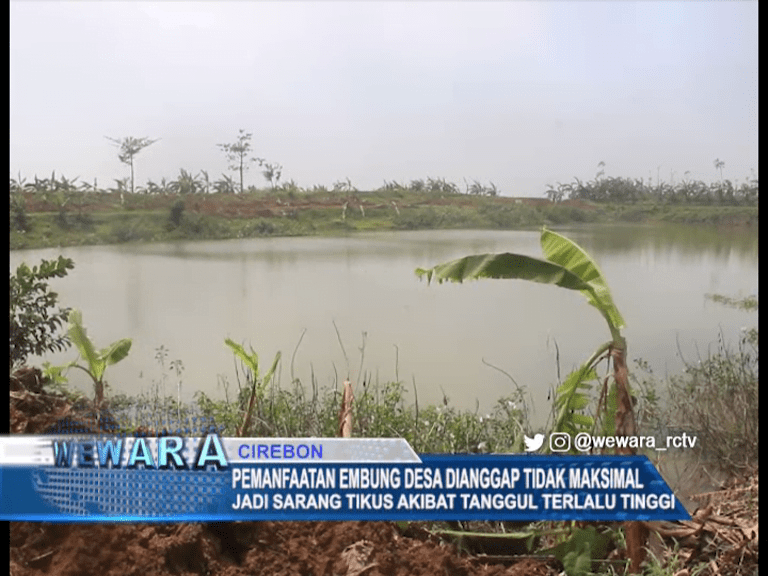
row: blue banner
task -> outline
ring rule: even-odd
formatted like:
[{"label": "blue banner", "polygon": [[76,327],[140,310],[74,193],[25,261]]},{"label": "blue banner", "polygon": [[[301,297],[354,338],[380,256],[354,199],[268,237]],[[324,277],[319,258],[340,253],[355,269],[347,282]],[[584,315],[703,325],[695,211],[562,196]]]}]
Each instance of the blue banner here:
[{"label": "blue banner", "polygon": [[113,439],[87,439],[38,437],[19,444],[0,453],[0,519],[64,522],[304,520],[493,520],[520,521],[555,520],[607,521],[691,519],[646,456],[486,455],[416,455],[403,440],[325,439],[221,439],[211,434],[207,438]]}]

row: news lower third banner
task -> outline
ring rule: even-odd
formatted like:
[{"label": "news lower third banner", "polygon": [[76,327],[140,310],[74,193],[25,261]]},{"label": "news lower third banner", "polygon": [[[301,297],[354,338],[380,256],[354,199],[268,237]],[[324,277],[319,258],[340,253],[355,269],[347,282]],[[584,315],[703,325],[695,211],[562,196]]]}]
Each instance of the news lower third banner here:
[{"label": "news lower third banner", "polygon": [[646,456],[544,455],[527,454],[479,455],[417,455],[404,439],[277,438],[222,438],[212,433],[204,437],[7,436],[0,438],[0,521],[97,522],[153,521],[177,522],[261,520],[481,520],[533,521],[542,520],[627,521],[687,520],[690,516]]}]

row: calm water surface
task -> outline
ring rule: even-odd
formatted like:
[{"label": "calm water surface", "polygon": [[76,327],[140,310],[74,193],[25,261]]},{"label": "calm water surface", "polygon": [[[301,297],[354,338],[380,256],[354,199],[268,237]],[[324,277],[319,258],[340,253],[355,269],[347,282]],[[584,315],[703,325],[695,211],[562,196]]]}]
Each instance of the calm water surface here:
[{"label": "calm water surface", "polygon": [[[11,266],[63,254],[76,262],[67,278],[51,282],[62,304],[81,309],[89,334],[99,347],[121,337],[133,337],[134,345],[128,359],[108,369],[107,376],[114,389],[130,393],[149,390],[163,372],[155,356],[160,345],[167,349],[165,391],[176,396],[176,378],[168,367],[172,359],[183,362],[182,397],[189,400],[197,390],[222,398],[222,378],[236,388],[235,366],[225,338],[252,345],[267,365],[279,349],[283,355],[279,381],[285,386],[295,377],[308,384],[313,374],[319,386],[332,386],[349,375],[353,382],[403,380],[411,391],[415,380],[420,404],[441,402],[445,394],[454,406],[489,411],[498,399],[513,389],[509,378],[486,363],[506,371],[530,393],[536,412],[533,420],[543,423],[549,412],[548,392],[557,381],[556,346],[563,376],[610,337],[603,318],[579,293],[520,281],[487,280],[459,285],[431,285],[418,280],[413,270],[474,253],[513,251],[541,257],[538,231],[423,231],[361,234],[340,238],[281,238],[73,248],[10,252]],[[694,362],[714,348],[719,333],[735,343],[742,327],[755,325],[757,314],[728,309],[704,299],[708,292],[742,297],[757,292],[757,232],[671,226],[591,226],[559,229],[592,254],[608,280],[617,305],[625,319],[630,358],[644,357],[661,375],[681,372],[684,360]],[[46,357],[55,363],[74,359],[76,351]],[[69,376],[84,391],[90,386],[75,370]]]}]

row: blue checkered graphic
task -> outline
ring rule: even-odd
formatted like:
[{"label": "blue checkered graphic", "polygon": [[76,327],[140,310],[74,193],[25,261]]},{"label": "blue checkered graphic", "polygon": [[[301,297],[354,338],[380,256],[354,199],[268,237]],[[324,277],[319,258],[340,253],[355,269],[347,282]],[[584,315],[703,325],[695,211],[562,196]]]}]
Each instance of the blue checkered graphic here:
[{"label": "blue checkered graphic", "polygon": [[106,413],[98,416],[92,410],[81,418],[67,417],[57,422],[46,430],[43,434],[57,435],[61,434],[70,435],[80,434],[107,433],[111,436],[165,436],[169,435],[186,437],[193,436],[204,436],[209,433],[223,434],[223,426],[217,426],[213,418],[201,415],[192,416],[178,420],[172,417],[150,421],[135,432],[129,432],[121,431],[113,417]]},{"label": "blue checkered graphic", "polygon": [[[113,516],[128,515],[153,517],[195,513],[203,511],[214,512],[230,476],[214,471],[145,470],[104,468],[83,469],[84,468],[47,468],[33,472],[34,489],[44,500],[63,513],[75,516],[108,515]],[[179,421],[173,419],[151,422],[142,430],[134,433],[118,432],[110,416],[108,425],[101,428],[115,431],[105,438],[120,438],[147,437],[153,448],[157,440],[155,434],[191,437],[219,431],[213,419],[203,416],[193,416]],[[84,434],[91,432],[97,419],[80,419],[67,418],[60,421],[46,432],[53,435]],[[194,446],[186,446],[185,454],[189,459],[193,457]]]},{"label": "blue checkered graphic", "polygon": [[217,511],[217,503],[231,478],[228,474],[212,471],[136,470],[112,469],[87,469],[67,468],[34,471],[33,478],[35,491],[46,501],[64,514],[75,516],[105,515],[114,516],[127,515],[154,517]]}]

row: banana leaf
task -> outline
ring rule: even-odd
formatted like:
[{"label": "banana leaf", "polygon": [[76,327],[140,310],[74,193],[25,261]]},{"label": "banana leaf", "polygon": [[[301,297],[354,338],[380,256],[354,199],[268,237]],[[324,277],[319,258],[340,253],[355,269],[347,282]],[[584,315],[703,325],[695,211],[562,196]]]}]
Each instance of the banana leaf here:
[{"label": "banana leaf", "polygon": [[624,320],[615,305],[606,281],[596,262],[579,246],[568,238],[544,228],[541,235],[541,245],[545,255],[548,260],[569,270],[591,286],[593,290],[581,290],[591,305],[597,308],[609,323],[612,333],[625,326]]}]

